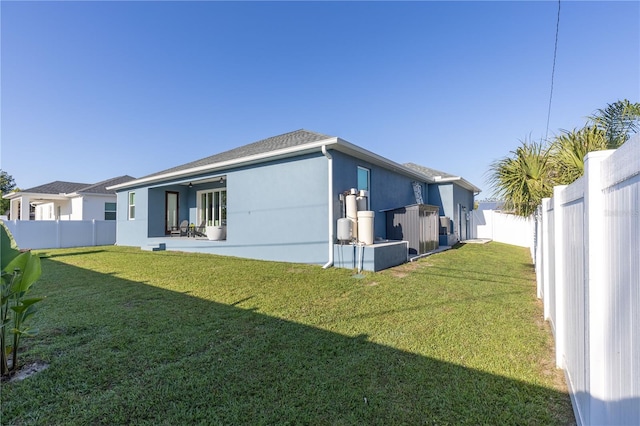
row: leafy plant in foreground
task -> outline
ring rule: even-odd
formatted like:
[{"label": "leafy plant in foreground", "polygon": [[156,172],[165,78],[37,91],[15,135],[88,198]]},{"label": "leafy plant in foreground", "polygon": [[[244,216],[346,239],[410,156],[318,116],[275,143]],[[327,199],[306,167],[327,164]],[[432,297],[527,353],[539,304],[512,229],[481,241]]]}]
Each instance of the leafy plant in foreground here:
[{"label": "leafy plant in foreground", "polygon": [[34,336],[38,331],[27,327],[26,322],[36,311],[35,304],[43,298],[26,298],[31,287],[41,275],[40,259],[29,251],[20,252],[13,238],[3,222],[0,231],[1,235],[0,260],[1,276],[0,337],[0,368],[2,376],[9,375],[18,369],[18,351],[21,337]]}]

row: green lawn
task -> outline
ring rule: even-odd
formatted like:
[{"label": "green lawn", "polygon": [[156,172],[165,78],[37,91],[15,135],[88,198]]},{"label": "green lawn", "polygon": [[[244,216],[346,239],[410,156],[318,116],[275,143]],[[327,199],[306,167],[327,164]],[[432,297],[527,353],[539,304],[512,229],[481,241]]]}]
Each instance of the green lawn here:
[{"label": "green lawn", "polygon": [[41,251],[43,274],[33,293],[47,296],[33,322],[40,328],[39,336],[24,340],[23,364],[43,360],[50,367],[22,381],[1,384],[2,424],[105,424],[181,425],[186,424],[329,424],[334,425],[457,424],[566,424],[574,421],[561,370],[555,370],[551,332],[542,320],[541,303],[535,298],[535,279],[528,250],[495,243],[484,245],[466,245],[402,266],[356,278],[353,271],[305,265],[254,261],[198,254],[141,251],[135,248],[103,247]]}]

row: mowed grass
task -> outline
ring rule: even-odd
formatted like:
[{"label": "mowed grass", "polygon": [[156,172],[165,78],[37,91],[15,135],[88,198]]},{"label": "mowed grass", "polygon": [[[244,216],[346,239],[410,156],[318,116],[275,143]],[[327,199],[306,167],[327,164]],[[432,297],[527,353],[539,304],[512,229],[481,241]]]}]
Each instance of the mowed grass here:
[{"label": "mowed grass", "polygon": [[136,248],[102,247],[41,251],[43,272],[34,293],[47,296],[34,320],[41,334],[24,342],[23,363],[43,361],[50,367],[24,380],[2,383],[2,425],[69,424],[113,425],[244,424],[385,425],[408,424],[572,424],[573,414],[561,372],[554,368],[551,333],[542,319],[541,305],[535,296],[535,279],[528,250],[496,243],[484,245],[466,245],[395,268],[355,279],[353,271],[306,265],[246,260],[208,255],[171,252],[143,252]]}]

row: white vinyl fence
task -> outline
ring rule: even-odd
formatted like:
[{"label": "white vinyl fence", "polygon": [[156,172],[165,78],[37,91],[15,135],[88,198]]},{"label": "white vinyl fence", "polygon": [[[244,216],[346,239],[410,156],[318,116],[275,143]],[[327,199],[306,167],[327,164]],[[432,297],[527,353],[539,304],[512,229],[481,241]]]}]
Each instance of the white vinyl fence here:
[{"label": "white vinyl fence", "polygon": [[5,223],[15,239],[18,246],[22,249],[38,249],[61,248],[107,245],[114,245],[116,238],[116,221],[92,220],[49,221],[17,220],[6,220]]},{"label": "white vinyl fence", "polygon": [[484,238],[503,243],[513,245],[530,248],[534,246],[535,225],[535,221],[533,217],[527,218],[490,209],[480,209],[472,211],[472,238]]},{"label": "white vinyl fence", "polygon": [[556,342],[556,364],[565,371],[577,421],[581,425],[640,425],[640,134],[616,150],[589,153],[585,158],[585,175],[570,186],[555,187],[553,198],[544,200],[537,217],[536,264],[539,297],[543,298],[544,316],[550,322]]}]

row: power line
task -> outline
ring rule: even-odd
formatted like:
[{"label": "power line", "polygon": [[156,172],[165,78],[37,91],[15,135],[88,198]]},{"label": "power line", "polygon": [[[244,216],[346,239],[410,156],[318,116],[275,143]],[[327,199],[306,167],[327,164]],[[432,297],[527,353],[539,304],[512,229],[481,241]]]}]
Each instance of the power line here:
[{"label": "power line", "polygon": [[558,7],[556,27],[555,40],[554,52],[553,57],[553,62],[551,78],[551,85],[549,101],[547,121],[546,127],[545,140],[546,141],[548,137],[548,133],[550,120],[551,108],[553,94],[554,78],[556,61],[558,41],[559,26],[560,18],[560,0],[558,0]]}]

